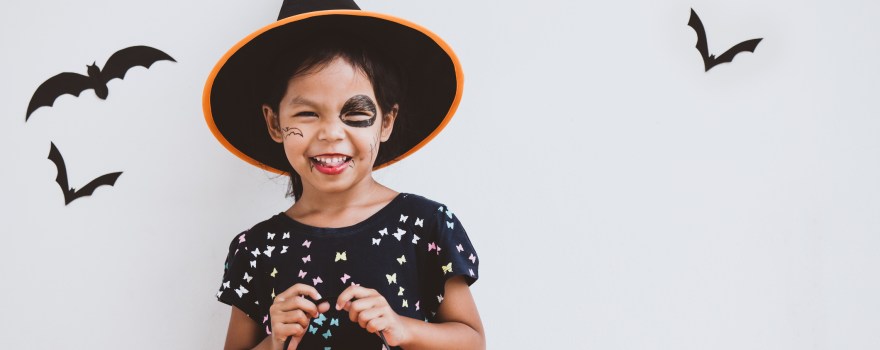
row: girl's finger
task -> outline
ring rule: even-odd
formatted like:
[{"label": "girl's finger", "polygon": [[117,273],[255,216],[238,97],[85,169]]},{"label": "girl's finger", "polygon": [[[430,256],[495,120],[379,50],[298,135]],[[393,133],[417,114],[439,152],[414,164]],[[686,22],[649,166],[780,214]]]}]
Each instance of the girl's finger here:
[{"label": "girl's finger", "polygon": [[297,338],[302,337],[305,333],[306,328],[298,323],[287,324],[281,323],[273,324],[273,336],[278,340],[282,342],[286,341],[287,337],[291,336]]},{"label": "girl's finger", "polygon": [[368,297],[374,295],[378,295],[378,292],[375,290],[366,288],[359,286],[352,285],[346,288],[339,296],[336,301],[336,310],[341,310],[345,307],[347,303],[352,301],[355,299],[360,299]]},{"label": "girl's finger", "polygon": [[302,310],[312,317],[316,317],[318,312],[317,306],[309,300],[300,296],[296,296],[290,299],[286,299],[282,301],[278,300],[269,308],[271,313],[273,309],[277,312],[286,312],[296,310]]},{"label": "girl's finger", "polygon": [[357,321],[361,328],[367,329],[367,326],[369,322],[382,316],[384,311],[380,308],[369,308],[359,313],[357,317]]},{"label": "girl's finger", "polygon": [[377,333],[384,330],[388,327],[388,317],[378,317],[372,319],[368,321],[364,329],[371,333]]},{"label": "girl's finger", "polygon": [[362,299],[358,299],[352,302],[349,302],[350,306],[346,308],[349,313],[350,319],[353,322],[358,322],[358,318],[361,312],[372,308],[378,305],[381,305],[381,302],[385,300],[380,295],[375,297],[370,297]]},{"label": "girl's finger", "polygon": [[304,295],[308,295],[314,300],[322,299],[319,292],[313,287],[302,283],[297,283],[292,286],[280,294],[276,295],[275,301],[284,301],[290,299],[296,296]]},{"label": "girl's finger", "polygon": [[299,324],[303,326],[307,326],[310,321],[310,317],[305,314],[302,310],[294,310],[273,315],[272,320],[273,325],[278,324]]}]

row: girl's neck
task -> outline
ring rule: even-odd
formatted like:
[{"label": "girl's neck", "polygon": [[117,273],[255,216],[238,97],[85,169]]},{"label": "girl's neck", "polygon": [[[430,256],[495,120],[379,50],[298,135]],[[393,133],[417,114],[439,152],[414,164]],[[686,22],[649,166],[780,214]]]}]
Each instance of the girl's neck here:
[{"label": "girl's neck", "polygon": [[344,212],[348,209],[369,207],[386,204],[398,194],[396,192],[380,184],[371,178],[346,191],[333,193],[321,192],[305,184],[302,195],[287,212],[293,218],[314,215],[331,215]]}]

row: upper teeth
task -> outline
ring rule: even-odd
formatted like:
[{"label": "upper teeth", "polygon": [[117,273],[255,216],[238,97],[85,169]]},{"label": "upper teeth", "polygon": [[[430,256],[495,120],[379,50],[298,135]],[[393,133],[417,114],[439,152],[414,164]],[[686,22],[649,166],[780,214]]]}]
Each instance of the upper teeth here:
[{"label": "upper teeth", "polygon": [[329,164],[334,164],[343,162],[346,158],[347,157],[323,157],[319,156],[317,157],[313,157],[317,160],[322,163]]}]

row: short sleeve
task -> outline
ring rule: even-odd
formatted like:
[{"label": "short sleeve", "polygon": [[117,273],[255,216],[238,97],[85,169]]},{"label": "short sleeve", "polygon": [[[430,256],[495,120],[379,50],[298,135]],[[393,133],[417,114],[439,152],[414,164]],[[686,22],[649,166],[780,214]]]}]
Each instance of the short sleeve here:
[{"label": "short sleeve", "polygon": [[261,317],[261,309],[259,297],[263,295],[264,284],[256,266],[257,260],[248,248],[247,236],[248,230],[236,236],[230,244],[228,254],[224,266],[223,280],[216,297],[219,301],[238,308],[259,324],[263,323]]},{"label": "short sleeve", "polygon": [[446,206],[440,206],[436,215],[436,248],[437,264],[436,269],[440,274],[444,282],[453,276],[462,275],[470,286],[478,279],[478,270],[479,260],[476,252],[463,226],[456,215]]},{"label": "short sleeve", "polygon": [[456,215],[444,205],[439,205],[433,210],[432,221],[430,225],[426,225],[426,229],[430,227],[432,232],[427,237],[427,249],[421,251],[426,254],[420,267],[423,292],[424,296],[421,300],[421,304],[427,317],[427,321],[433,320],[445,294],[445,284],[447,280],[455,276],[463,276],[468,285],[472,284],[479,278],[479,258],[463,226]]}]

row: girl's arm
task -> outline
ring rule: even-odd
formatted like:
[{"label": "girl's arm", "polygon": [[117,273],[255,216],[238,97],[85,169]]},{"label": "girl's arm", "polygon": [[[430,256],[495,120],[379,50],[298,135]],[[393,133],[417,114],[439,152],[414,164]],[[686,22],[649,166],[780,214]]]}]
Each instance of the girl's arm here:
[{"label": "girl's arm", "polygon": [[437,316],[438,323],[430,323],[399,315],[391,309],[384,297],[374,290],[356,286],[349,287],[340,294],[337,304],[349,312],[350,319],[369,332],[376,333],[381,330],[390,346],[399,346],[407,350],[450,349],[485,349],[485,341],[482,324],[479,315],[468,286],[463,277],[457,276],[445,281],[445,293],[443,301],[440,305]]},{"label": "girl's arm", "polygon": [[261,342],[259,325],[238,308],[233,306],[229,323],[224,350],[271,350],[272,343],[270,337],[263,337]]},{"label": "girl's arm", "polygon": [[455,276],[446,281],[443,301],[440,305],[437,316],[437,323],[430,323],[406,317],[402,317],[412,334],[411,339],[405,344],[399,345],[405,349],[485,349],[485,339],[483,327],[474,301],[468,286],[463,276]]}]

